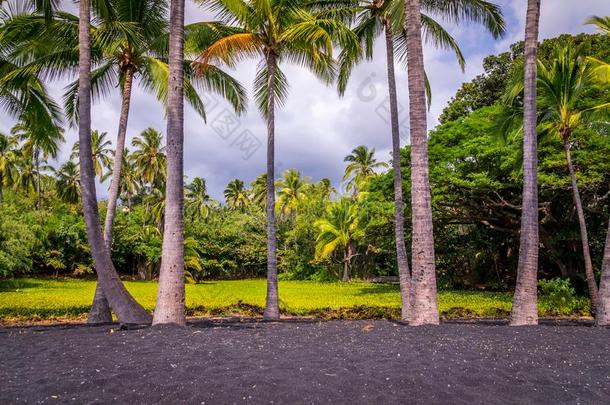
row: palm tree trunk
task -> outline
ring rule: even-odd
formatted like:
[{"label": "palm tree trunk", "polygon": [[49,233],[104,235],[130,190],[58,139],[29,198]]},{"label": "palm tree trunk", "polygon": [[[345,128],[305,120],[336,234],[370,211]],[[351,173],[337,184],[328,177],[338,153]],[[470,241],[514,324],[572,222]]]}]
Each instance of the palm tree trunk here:
[{"label": "palm tree trunk", "polygon": [[[104,292],[120,322],[129,323],[150,323],[150,316],[133,298],[124,287],[115,270],[108,251],[104,242],[100,225],[95,186],[95,176],[92,153],[80,153],[80,183],[84,216],[89,244],[98,279]],[[90,0],[80,0],[79,41],[79,142],[81,150],[91,151],[91,60],[90,37],[90,13],[91,5]]]},{"label": "palm tree trunk", "polygon": [[395,75],[394,60],[394,50],[393,35],[389,21],[385,18],[384,25],[386,42],[388,81],[391,120],[394,182],[395,218],[395,238],[401,300],[401,319],[408,321],[410,281],[410,272],[408,262],[404,233],[404,215],[401,166],[400,153],[400,137],[398,115],[398,106]]},{"label": "palm tree trunk", "polygon": [[276,55],[270,50],[267,56],[268,81],[267,86],[268,91],[267,140],[267,202],[266,206],[267,220],[267,285],[266,304],[264,312],[264,320],[278,320],[280,316],[278,301],[278,286],[277,267],[276,244],[275,191],[275,172],[274,168],[275,154],[275,104],[274,87],[277,64]]},{"label": "palm tree trunk", "polygon": [[2,173],[0,173],[0,206],[2,205],[3,201],[3,191],[4,177]]},{"label": "palm tree trunk", "polygon": [[589,247],[588,234],[580,193],[577,184],[577,180],[571,157],[571,146],[569,142],[570,134],[564,134],[563,138],[567,162],[572,184],[573,196],[579,222],[585,269],[586,278],[591,304],[592,312],[595,313],[597,302],[597,285],[594,274]]},{"label": "palm tree trunk", "polygon": [[[109,194],[104,230],[104,240],[108,250],[111,252],[112,240],[113,224],[115,216],[120,184],[123,157],[130,106],[133,78],[133,72],[130,67],[126,72],[123,90],[122,103],[117,139],[113,164],[113,171]],[[112,320],[109,303],[103,294],[103,290],[97,285],[92,307],[89,315],[87,323],[106,323]]]},{"label": "palm tree trunk", "polygon": [[409,323],[416,326],[427,324],[439,324],[439,320],[435,266],[435,259],[430,185],[429,180],[427,131],[427,119],[423,53],[421,33],[421,0],[405,0],[406,2],[408,83],[411,138],[411,173],[412,225],[413,229],[412,246],[412,272]]},{"label": "palm tree trunk", "polygon": [[609,222],[602,267],[602,271],[596,311],[596,322],[598,326],[606,326],[610,325],[610,220]]},{"label": "palm tree trunk", "polygon": [[168,323],[182,325],[186,325],[185,308],[184,251],[183,216],[184,197],[183,186],[184,179],[183,166],[184,128],[183,71],[184,51],[184,0],[171,0],[170,20],[169,67],[170,71],[168,103],[167,108],[167,174],[163,242],[158,294],[153,320],[153,324],[164,324]]},{"label": "palm tree trunk", "polygon": [[37,210],[41,210],[41,185],[40,164],[40,153],[37,147],[35,147],[34,156],[36,171],[36,181],[37,203]]},{"label": "palm tree trunk", "polygon": [[523,140],[524,156],[524,181],[519,258],[516,285],[510,321],[510,325],[514,326],[525,325],[534,325],[538,324],[537,303],[537,279],[539,248],[539,224],[537,178],[537,114],[536,110],[537,78],[537,54],[540,8],[540,0],[529,0],[528,5],[525,38],[525,74],[524,97],[524,136]]}]

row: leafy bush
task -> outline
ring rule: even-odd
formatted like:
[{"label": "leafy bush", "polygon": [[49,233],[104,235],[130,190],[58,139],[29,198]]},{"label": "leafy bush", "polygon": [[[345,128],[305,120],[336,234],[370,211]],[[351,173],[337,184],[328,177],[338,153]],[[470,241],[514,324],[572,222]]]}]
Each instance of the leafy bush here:
[{"label": "leafy bush", "polygon": [[540,280],[538,284],[539,288],[540,307],[543,314],[554,316],[579,314],[588,312],[588,299],[581,298],[576,296],[576,291],[571,285],[569,279],[563,279],[557,278],[549,280]]}]

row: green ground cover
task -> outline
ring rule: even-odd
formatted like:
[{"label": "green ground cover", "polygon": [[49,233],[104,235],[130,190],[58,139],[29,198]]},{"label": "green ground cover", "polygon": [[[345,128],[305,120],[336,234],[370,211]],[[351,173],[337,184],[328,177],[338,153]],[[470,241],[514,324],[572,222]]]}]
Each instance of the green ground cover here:
[{"label": "green ground cover", "polygon": [[[281,281],[280,286],[280,305],[284,315],[303,316],[314,316],[326,319],[349,318],[398,318],[400,301],[397,284],[373,284],[362,282],[338,283],[322,283],[307,281]],[[88,311],[95,289],[95,281],[75,279],[43,279],[25,278],[0,281],[0,323],[50,321],[73,321],[82,320]],[[227,316],[231,315],[252,316],[261,314],[265,296],[265,280],[238,280],[234,281],[215,281],[187,286],[187,309],[190,316]],[[511,309],[511,295],[506,293],[459,291],[440,291],[439,296],[439,308],[443,318],[482,317],[506,317]],[[156,282],[126,282],[126,287],[145,308],[153,311],[157,287]],[[543,300],[540,304],[541,315],[582,315],[586,313],[563,314],[551,313]]]}]

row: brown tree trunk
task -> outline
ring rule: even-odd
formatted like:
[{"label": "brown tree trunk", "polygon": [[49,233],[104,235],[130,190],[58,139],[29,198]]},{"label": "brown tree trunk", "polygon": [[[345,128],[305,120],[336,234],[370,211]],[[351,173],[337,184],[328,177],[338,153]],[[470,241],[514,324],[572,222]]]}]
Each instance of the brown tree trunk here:
[{"label": "brown tree trunk", "polygon": [[415,326],[429,324],[438,325],[439,321],[435,267],[435,259],[430,186],[429,179],[427,129],[427,119],[423,53],[421,33],[421,0],[406,0],[407,39],[406,43],[407,51],[410,121],[411,139],[411,177],[412,183],[411,190],[413,235],[412,240],[412,272],[409,323]]},{"label": "brown tree trunk", "polygon": [[516,285],[510,321],[510,325],[514,326],[525,325],[534,325],[538,324],[537,301],[537,279],[539,248],[539,224],[537,178],[537,108],[536,104],[537,86],[537,53],[540,7],[540,0],[529,0],[528,5],[525,38],[525,74],[524,97],[524,134],[523,141],[524,159],[523,163],[524,175],[523,200],[519,256]]},{"label": "brown tree trunk", "polygon": [[410,285],[410,272],[409,268],[404,233],[404,212],[400,150],[400,137],[397,96],[395,75],[394,58],[394,50],[393,35],[389,21],[386,18],[384,25],[386,44],[389,98],[390,104],[390,113],[392,136],[392,145],[394,189],[395,211],[395,238],[401,300],[401,320],[408,321]]},{"label": "brown tree trunk", "polygon": [[598,296],[596,316],[596,322],[598,326],[610,326],[610,222],[609,222],[602,267],[602,271]]},{"label": "brown tree trunk", "polygon": [[579,222],[585,269],[586,278],[591,304],[592,312],[595,314],[597,302],[597,285],[594,274],[590,252],[586,222],[576,176],[571,157],[571,146],[569,142],[570,134],[564,134],[564,144],[567,162],[572,184],[573,196]]},{"label": "brown tree trunk", "polygon": [[37,203],[37,210],[40,211],[42,207],[41,194],[41,185],[40,162],[40,152],[38,148],[39,147],[35,147],[34,153],[34,157],[36,170],[36,181]]},{"label": "brown tree trunk", "polygon": [[346,247],[345,249],[344,258],[343,263],[344,261],[344,270],[342,278],[342,282],[349,282],[351,278],[351,262],[353,255],[353,246],[352,242],[349,242]]},{"label": "brown tree trunk", "polygon": [[[124,287],[115,270],[108,251],[104,242],[100,225],[95,186],[95,176],[93,159],[90,153],[80,153],[80,182],[83,210],[88,238],[94,265],[98,275],[98,279],[111,307],[121,323],[150,323],[150,316],[133,298]],[[90,13],[91,5],[90,0],[80,0],[79,19],[79,142],[81,151],[91,151],[91,70],[90,29]]]},{"label": "brown tree trunk", "polygon": [[185,308],[184,251],[183,216],[184,194],[183,152],[184,142],[184,110],[183,87],[184,35],[184,0],[172,0],[170,15],[169,70],[170,70],[167,112],[167,172],[165,214],[161,267],[159,277],[159,287],[153,320],[153,324],[175,324],[186,325]]},{"label": "brown tree trunk", "polygon": [[[109,191],[108,202],[104,230],[104,238],[108,251],[111,252],[113,226],[120,187],[121,174],[123,157],[130,106],[133,78],[133,72],[130,67],[125,74],[125,81],[123,89],[121,112],[114,158],[111,185]],[[103,294],[103,290],[97,285],[92,307],[89,314],[88,323],[106,323],[112,320],[109,303]]]},{"label": "brown tree trunk", "polygon": [[267,217],[267,287],[266,304],[264,312],[264,320],[278,320],[280,316],[278,300],[278,280],[277,275],[276,236],[275,199],[275,172],[274,168],[275,154],[275,107],[274,86],[277,64],[276,56],[273,51],[269,51],[267,58],[268,81],[267,85],[269,98],[268,103],[267,130],[268,134],[267,141],[267,203],[266,207]]}]

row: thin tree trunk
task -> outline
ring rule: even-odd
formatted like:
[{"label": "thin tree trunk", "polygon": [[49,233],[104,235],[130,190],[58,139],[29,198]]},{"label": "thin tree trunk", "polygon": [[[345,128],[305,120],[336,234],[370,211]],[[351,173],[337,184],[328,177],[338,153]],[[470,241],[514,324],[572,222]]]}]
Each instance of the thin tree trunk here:
[{"label": "thin tree trunk", "polygon": [[3,201],[3,193],[4,177],[2,173],[0,173],[0,206],[2,205]]},{"label": "thin tree trunk", "polygon": [[610,222],[609,220],[608,230],[604,252],[601,278],[597,304],[596,319],[597,326],[610,326]]},{"label": "thin tree trunk", "polygon": [[263,316],[265,320],[278,320],[280,316],[278,300],[278,284],[276,246],[275,190],[275,172],[274,168],[275,158],[275,104],[274,87],[277,64],[276,56],[273,51],[269,51],[267,58],[268,81],[267,86],[268,91],[267,142],[267,202],[266,206],[267,218],[267,285],[266,304]]},{"label": "thin tree trunk", "polygon": [[537,54],[540,8],[540,0],[529,0],[528,5],[525,38],[525,75],[524,98],[524,136],[523,140],[524,160],[524,175],[523,204],[521,222],[520,246],[516,285],[510,321],[510,325],[514,326],[538,324],[537,301],[537,279],[539,248],[539,224],[537,178],[537,108],[536,104],[537,86]]},{"label": "thin tree trunk", "polygon": [[[104,231],[104,240],[109,252],[111,252],[113,227],[120,185],[122,165],[130,106],[133,78],[133,72],[131,68],[125,72],[125,81],[123,89],[121,113],[118,130],[117,140],[113,164],[113,171],[108,200]],[[92,307],[88,319],[87,323],[104,323],[111,322],[112,318],[108,301],[103,294],[103,290],[97,285]]]},{"label": "thin tree trunk", "polygon": [[406,0],[408,84],[411,139],[411,176],[412,226],[413,230],[412,245],[412,273],[409,318],[410,325],[439,324],[439,320],[435,266],[435,259],[431,199],[431,193],[429,181],[426,98],[425,89],[423,47],[422,49],[420,0]]},{"label": "thin tree trunk", "polygon": [[571,157],[571,147],[569,141],[569,134],[564,137],[564,144],[567,162],[572,184],[573,196],[574,201],[578,217],[580,229],[586,278],[591,304],[592,312],[595,313],[597,302],[597,285],[594,274],[590,252],[586,222],[580,194],[577,184],[577,180]]},{"label": "thin tree trunk", "polygon": [[401,319],[407,321],[409,309],[410,273],[407,255],[404,233],[404,218],[403,197],[400,152],[400,138],[398,114],[398,106],[395,75],[393,35],[389,21],[386,19],[384,23],[386,42],[388,82],[391,121],[392,139],[394,186],[395,214],[395,238],[401,300]]},{"label": "thin tree trunk", "polygon": [[170,20],[169,67],[170,71],[168,103],[167,108],[167,174],[163,242],[158,294],[153,320],[153,324],[164,324],[169,323],[181,325],[186,325],[185,308],[184,251],[183,216],[184,196],[184,180],[183,159],[184,137],[183,63],[184,59],[184,0],[171,0]]},{"label": "thin tree trunk", "polygon": [[[92,153],[80,153],[80,182],[83,210],[88,238],[94,265],[102,288],[120,322],[129,323],[150,323],[150,316],[133,298],[124,287],[115,270],[108,251],[104,242],[100,225],[95,186],[95,176]],[[90,38],[90,13],[91,5],[90,0],[80,0],[79,41],[79,142],[81,151],[91,151],[91,61]]]},{"label": "thin tree trunk", "polygon": [[35,147],[34,156],[36,171],[36,181],[37,203],[37,210],[41,210],[41,185],[40,164],[40,153],[37,147]]},{"label": "thin tree trunk", "polygon": [[351,277],[351,260],[353,252],[352,251],[352,247],[351,242],[349,242],[345,249],[344,258],[344,270],[342,278],[342,282],[349,282],[349,281]]}]

